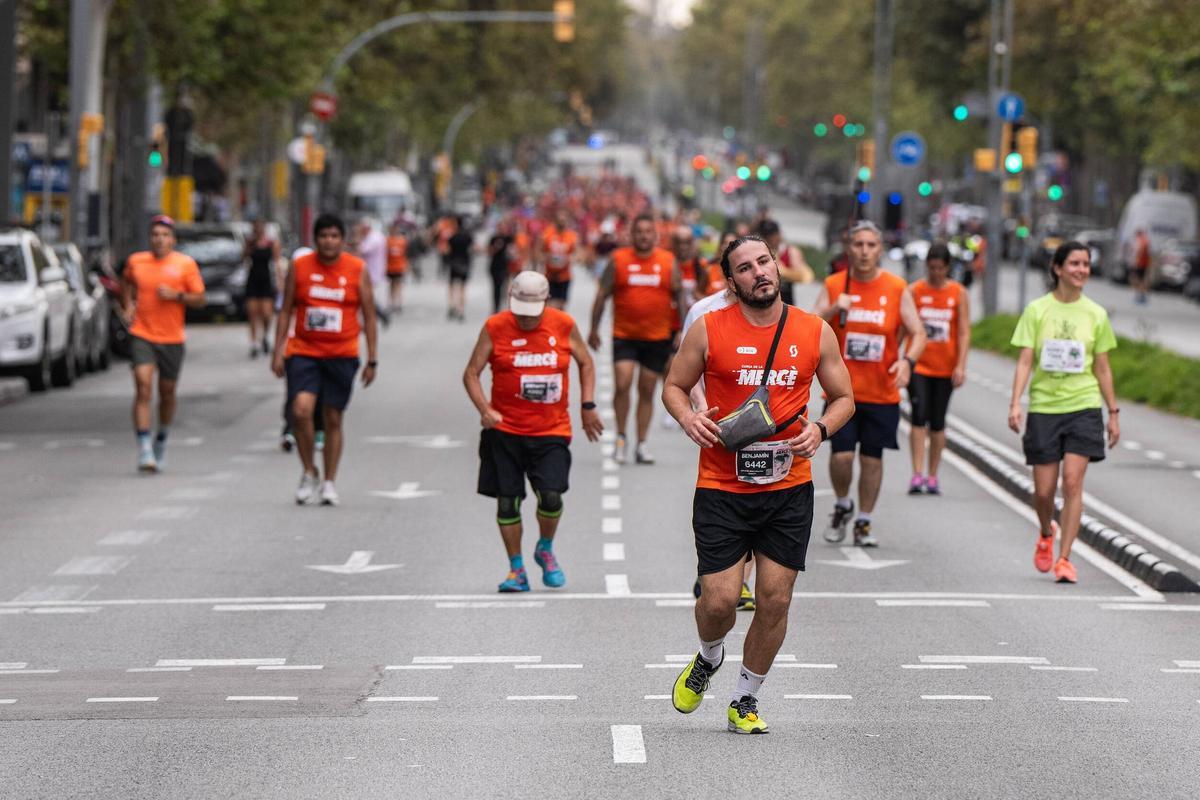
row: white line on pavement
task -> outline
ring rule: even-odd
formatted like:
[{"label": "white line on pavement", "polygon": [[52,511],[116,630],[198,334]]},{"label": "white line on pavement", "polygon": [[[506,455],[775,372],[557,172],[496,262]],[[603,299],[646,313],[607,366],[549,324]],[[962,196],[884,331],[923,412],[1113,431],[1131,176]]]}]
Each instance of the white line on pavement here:
[{"label": "white line on pavement", "polygon": [[625,548],[623,543],[613,542],[607,542],[603,544],[603,561],[625,561]]},{"label": "white line on pavement", "polygon": [[1143,449],[1143,445],[1139,442],[1135,441],[1127,440],[1122,442],[1122,446],[1126,449],[1133,451],[1138,451]]},{"label": "white line on pavement", "polygon": [[984,695],[921,695],[922,700],[942,701],[940,700],[955,701],[991,701],[993,697]]},{"label": "white line on pavement", "polygon": [[157,696],[151,697],[144,697],[94,697],[85,699],[87,703],[126,703],[149,702],[157,702],[159,698]]},{"label": "white line on pavement", "polygon": [[435,696],[374,696],[366,698],[367,702],[436,702],[439,698]]},{"label": "white line on pavement", "polygon": [[612,746],[614,763],[646,763],[647,759],[641,725],[611,725]]},{"label": "white line on pavement", "polygon": [[5,705],[14,704],[17,702],[17,699],[9,698],[0,698],[0,703]]},{"label": "white line on pavement", "polygon": [[511,695],[506,697],[506,701],[573,701],[579,698],[575,695]]},{"label": "white line on pavement", "polygon": [[131,668],[124,670],[128,673],[147,673],[170,672],[190,672],[193,668],[189,666],[169,666],[167,667],[143,667]]},{"label": "white line on pavement", "polygon": [[473,656],[417,656],[412,659],[412,664],[485,664],[508,663],[541,663],[542,656],[518,655],[514,656],[506,655],[495,655],[489,656],[475,655]]},{"label": "white line on pavement", "polygon": [[28,662],[0,662],[0,670],[23,669],[28,666]]},{"label": "white line on pavement", "polygon": [[[664,661],[676,664],[685,664],[690,662],[695,654],[669,654],[664,657]],[[777,665],[783,662],[796,662],[796,656],[792,654],[779,654],[775,656],[774,663]],[[724,659],[730,661],[736,661],[740,662],[743,658],[742,654],[735,654],[726,652]]]},{"label": "white line on pavement", "polygon": [[623,523],[621,517],[602,517],[602,534],[619,534],[623,532]]},{"label": "white line on pavement", "polygon": [[846,694],[785,694],[784,699],[822,700],[851,700],[853,696]]},{"label": "white line on pavement", "polygon": [[1173,662],[1177,667],[1186,668],[1200,668],[1200,660],[1173,660]]},{"label": "white line on pavement", "polygon": [[456,608],[460,609],[465,608],[475,609],[480,608],[540,608],[545,606],[545,601],[480,601],[468,602],[461,601],[457,602],[437,602],[434,607],[447,609]]},{"label": "white line on pavement", "polygon": [[45,450],[55,450],[71,448],[87,448],[91,449],[104,447],[106,441],[102,439],[68,439],[66,440],[51,440],[46,442],[43,446]]},{"label": "white line on pavement", "polygon": [[1097,697],[1058,696],[1058,700],[1065,702],[1080,702],[1103,703],[1128,703],[1129,699],[1123,698]]},{"label": "white line on pavement", "polygon": [[1106,610],[1135,611],[1148,610],[1170,612],[1200,612],[1200,606],[1190,605],[1171,605],[1167,604],[1159,605],[1144,605],[1136,603],[1101,603],[1100,608]]},{"label": "white line on pavement", "polygon": [[323,665],[262,665],[256,667],[256,671],[316,671],[323,670]]},{"label": "white line on pavement", "polygon": [[105,546],[137,546],[156,543],[165,538],[167,532],[140,530],[125,530],[111,533],[99,540],[98,544]]},{"label": "white line on pavement", "polygon": [[1157,450],[1148,450],[1144,452],[1144,456],[1148,459],[1155,461],[1161,461],[1165,459],[1165,453]]},{"label": "white line on pavement", "polygon": [[29,609],[29,613],[38,614],[80,614],[93,613],[102,610],[98,607],[84,607],[57,606],[53,607],[46,607]]},{"label": "white line on pavement", "polygon": [[0,670],[0,675],[23,675],[46,674],[56,674],[61,671],[57,669],[17,669],[13,670]]},{"label": "white line on pavement", "polygon": [[1079,667],[1065,666],[1043,665],[1030,665],[1030,669],[1036,671],[1078,672],[1098,672],[1098,668],[1092,667]]},{"label": "white line on pavement", "polygon": [[561,663],[563,664],[518,664],[514,665],[514,669],[548,669],[552,670],[565,669],[583,669],[583,664]]},{"label": "white line on pavement", "polygon": [[1048,664],[1049,660],[1044,657],[1000,656],[971,655],[922,655],[918,657],[922,664]]},{"label": "white line on pavement", "polygon": [[603,471],[610,472],[619,470],[619,466],[616,461],[607,456],[603,459],[602,466]]},{"label": "white line on pavement", "polygon": [[223,659],[159,659],[154,666],[163,667],[175,666],[204,667],[249,666],[274,665],[282,665],[286,663],[286,658],[227,658]]},{"label": "white line on pavement", "polygon": [[227,702],[231,701],[235,702],[246,701],[250,702],[265,701],[294,701],[298,700],[298,696],[270,696],[232,695],[225,698]]},{"label": "white line on pavement", "polygon": [[6,603],[1,605],[36,605],[40,604],[53,605],[69,604],[82,600],[99,587],[94,585],[58,584],[54,585],[35,586],[19,594],[12,603]]},{"label": "white line on pavement", "polygon": [[384,668],[388,671],[399,670],[450,670],[454,668],[452,664],[412,664],[408,665],[389,665]]},{"label": "white line on pavement", "polygon": [[1163,668],[1160,672],[1171,674],[1200,674],[1200,668]]},{"label": "white line on pavement", "polygon": [[281,603],[267,604],[215,604],[211,610],[221,612],[254,611],[270,611],[274,610],[291,611],[302,611],[323,610],[327,607],[325,603],[295,603],[289,604]]},{"label": "white line on pavement", "polygon": [[623,574],[609,574],[605,576],[606,591],[608,595],[617,596],[631,596],[631,591],[627,575]]},{"label": "white line on pavement", "polygon": [[603,495],[601,499],[601,509],[607,511],[616,511],[621,509],[621,497],[618,495]]},{"label": "white line on pavement", "polygon": [[901,669],[920,670],[966,670],[968,667],[964,664],[902,664]]},{"label": "white line on pavement", "polygon": [[656,606],[661,607],[692,607],[696,604],[694,599],[670,599],[664,600],[660,599],[655,601]]},{"label": "white line on pavement", "polygon": [[876,605],[882,607],[981,607],[986,608],[991,606],[986,600],[945,600],[931,599],[897,600],[880,599],[875,601]]},{"label": "white line on pavement", "polygon": [[176,521],[189,519],[197,514],[198,508],[191,506],[152,506],[143,510],[137,515],[137,519],[150,520],[171,520]]},{"label": "white line on pavement", "polygon": [[604,490],[619,490],[620,486],[620,477],[617,475],[603,475],[601,482],[601,488]]}]

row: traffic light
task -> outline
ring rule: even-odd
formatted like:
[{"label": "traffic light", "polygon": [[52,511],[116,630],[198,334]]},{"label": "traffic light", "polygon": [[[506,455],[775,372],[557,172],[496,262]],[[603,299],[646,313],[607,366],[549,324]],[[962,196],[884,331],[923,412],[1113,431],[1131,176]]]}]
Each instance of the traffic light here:
[{"label": "traffic light", "polygon": [[1057,202],[1063,198],[1064,193],[1063,186],[1056,184],[1051,184],[1047,190],[1047,196],[1050,201]]},{"label": "traffic light", "polygon": [[1009,152],[1004,159],[1004,165],[1005,171],[1011,174],[1020,174],[1023,170],[1023,159],[1020,153],[1016,152]]},{"label": "traffic light", "polygon": [[817,123],[813,129],[814,135],[820,138],[825,137],[828,133],[828,127],[823,123]]},{"label": "traffic light", "polygon": [[165,125],[162,123],[155,123],[152,130],[150,146],[147,156],[147,166],[153,169],[158,169],[162,168],[165,162],[166,136]]},{"label": "traffic light", "polygon": [[[876,161],[875,144],[873,140],[865,140],[858,145],[858,163],[860,167],[859,174],[860,180],[867,181],[875,170]],[[867,177],[863,178],[862,175],[865,168]]]},{"label": "traffic light", "polygon": [[898,230],[902,228],[903,222],[903,195],[899,192],[892,191],[887,195],[887,204],[884,209],[884,230]]},{"label": "traffic light", "polygon": [[709,162],[705,156],[701,154],[697,154],[693,158],[691,162],[693,169],[697,171],[702,171],[707,167]]},{"label": "traffic light", "polygon": [[872,174],[870,167],[866,166],[861,166],[857,172],[857,178],[864,183],[869,182],[871,178]]},{"label": "traffic light", "polygon": [[832,120],[834,127],[841,129],[845,127],[847,123],[847,119],[844,114],[838,113],[833,116]]},{"label": "traffic light", "polygon": [[574,0],[555,0],[553,10],[555,20],[553,24],[554,30],[554,38],[556,42],[564,43],[573,42],[575,35],[574,23],[575,13],[575,5]]},{"label": "traffic light", "polygon": [[717,172],[713,165],[709,164],[704,167],[701,171],[702,177],[707,180],[712,180],[717,176]]},{"label": "traffic light", "polygon": [[737,167],[736,174],[740,180],[745,181],[749,180],[751,176],[751,171],[749,167],[745,165]]},{"label": "traffic light", "polygon": [[1037,164],[1038,158],[1038,128],[1030,126],[1026,126],[1019,129],[1016,134],[1017,150],[1020,154],[1023,160],[1024,164],[1032,166]]},{"label": "traffic light", "polygon": [[758,166],[756,173],[756,177],[761,182],[769,181],[773,173],[771,169],[766,163]]},{"label": "traffic light", "polygon": [[931,195],[933,191],[933,187],[931,183],[927,181],[922,181],[917,188],[918,194],[923,197],[927,197]]},{"label": "traffic light", "polygon": [[970,114],[968,106],[964,104],[958,104],[953,110],[953,116],[956,121],[963,122],[969,118]]}]

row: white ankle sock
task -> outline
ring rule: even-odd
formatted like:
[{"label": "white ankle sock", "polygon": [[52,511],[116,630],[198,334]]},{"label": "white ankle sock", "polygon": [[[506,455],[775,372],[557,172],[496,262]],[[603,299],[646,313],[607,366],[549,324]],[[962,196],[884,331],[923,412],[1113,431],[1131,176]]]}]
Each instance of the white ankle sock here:
[{"label": "white ankle sock", "polygon": [[858,520],[863,522],[870,523],[871,519],[871,513],[867,512],[862,512],[860,511],[857,518]]},{"label": "white ankle sock", "polygon": [[704,660],[713,665],[718,665],[722,662],[724,650],[723,646],[724,638],[711,642],[700,641],[700,655]]},{"label": "white ankle sock", "polygon": [[837,507],[844,509],[848,509],[852,507],[853,503],[848,496],[846,497],[841,497],[837,498],[836,503]]},{"label": "white ankle sock", "polygon": [[742,666],[739,671],[739,678],[731,700],[736,701],[747,695],[756,696],[766,676],[757,674]]}]

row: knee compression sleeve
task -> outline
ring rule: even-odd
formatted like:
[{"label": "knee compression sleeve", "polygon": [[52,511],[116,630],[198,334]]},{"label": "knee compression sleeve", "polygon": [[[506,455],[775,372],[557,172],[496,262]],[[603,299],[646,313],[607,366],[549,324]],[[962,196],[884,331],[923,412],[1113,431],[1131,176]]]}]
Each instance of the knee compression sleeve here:
[{"label": "knee compression sleeve", "polygon": [[521,523],[520,507],[521,497],[513,497],[499,496],[497,500],[498,509],[497,514],[497,522],[501,525],[511,525]]},{"label": "knee compression sleeve", "polygon": [[563,511],[563,502],[561,494],[555,491],[540,491],[536,493],[538,500],[537,516],[551,519],[560,517]]}]

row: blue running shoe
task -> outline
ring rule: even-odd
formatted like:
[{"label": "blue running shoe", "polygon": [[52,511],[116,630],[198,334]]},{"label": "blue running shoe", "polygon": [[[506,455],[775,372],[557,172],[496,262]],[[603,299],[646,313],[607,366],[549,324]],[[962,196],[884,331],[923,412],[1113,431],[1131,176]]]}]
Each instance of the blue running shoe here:
[{"label": "blue running shoe", "polygon": [[547,548],[535,548],[534,555],[534,561],[543,569],[543,582],[545,586],[553,588],[562,587],[565,583],[565,575],[559,566],[553,551]]},{"label": "blue running shoe", "polygon": [[521,569],[510,571],[506,579],[498,585],[498,592],[505,593],[526,592],[530,591],[530,587],[525,569]]}]

